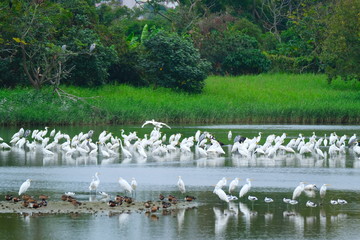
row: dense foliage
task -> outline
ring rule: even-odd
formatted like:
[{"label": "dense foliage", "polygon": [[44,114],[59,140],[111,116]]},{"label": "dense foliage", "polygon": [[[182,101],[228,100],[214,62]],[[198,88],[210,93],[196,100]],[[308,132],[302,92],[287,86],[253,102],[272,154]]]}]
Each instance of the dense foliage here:
[{"label": "dense foliage", "polygon": [[207,62],[201,59],[200,55],[189,40],[180,37],[175,33],[170,34],[163,31],[159,31],[150,36],[143,41],[144,50],[141,56],[140,67],[142,70],[144,78],[155,87],[159,86],[183,91],[196,93],[201,92],[204,86],[204,82],[208,65]]},{"label": "dense foliage", "polygon": [[[258,74],[263,72],[326,73],[330,81],[339,76],[344,80],[359,79],[360,50],[359,29],[360,0],[251,0],[241,1],[223,0],[219,1],[205,0],[167,1],[156,0],[138,1],[136,7],[130,9],[120,5],[119,1],[77,0],[28,1],[24,0],[0,1],[0,87],[31,86],[38,90],[47,85],[57,88],[62,84],[93,87],[109,83],[124,83],[136,86],[160,86],[192,93],[201,92],[203,88],[203,81],[206,76],[206,61],[211,63],[210,73],[235,75],[250,74]],[[174,8],[166,8],[165,2],[177,3]],[[149,36],[144,35],[144,25],[148,30]]]}]

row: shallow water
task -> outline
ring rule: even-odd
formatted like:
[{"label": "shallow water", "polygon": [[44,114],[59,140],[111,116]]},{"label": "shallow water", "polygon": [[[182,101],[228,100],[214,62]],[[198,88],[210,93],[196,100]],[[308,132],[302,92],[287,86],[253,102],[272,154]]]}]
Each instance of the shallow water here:
[{"label": "shallow water", "polygon": [[[118,155],[112,158],[92,157],[78,155],[67,158],[60,153],[45,157],[41,151],[33,152],[16,149],[9,151],[0,150],[0,196],[10,193],[16,195],[22,182],[28,178],[34,179],[27,193],[34,195],[42,193],[50,195],[51,199],[58,200],[63,193],[69,191],[75,192],[80,201],[100,201],[100,197],[89,195],[88,187],[94,172],[99,172],[101,182],[98,190],[114,195],[123,192],[117,181],[120,176],[129,180],[134,176],[139,184],[136,193],[136,201],[157,200],[159,194],[172,194],[182,198],[175,185],[180,174],[186,185],[188,194],[196,196],[199,208],[161,212],[148,216],[143,212],[110,216],[104,214],[90,215],[73,215],[27,216],[11,214],[0,214],[0,226],[8,226],[0,230],[0,239],[46,238],[57,239],[72,238],[76,236],[91,239],[108,239],[117,237],[151,239],[157,238],[232,239],[342,239],[347,238],[356,239],[360,232],[357,227],[360,222],[359,182],[360,161],[356,155],[347,148],[346,154],[323,159],[310,154],[303,156],[296,154],[280,154],[273,158],[261,157],[246,158],[229,154],[230,147],[224,146],[226,154],[220,157],[199,158],[194,154],[175,154],[162,157],[134,158],[129,161]],[[259,131],[263,132],[263,143],[267,135],[287,133],[287,141],[301,133],[308,139],[313,132],[322,137],[335,131],[340,137],[344,134],[350,136],[359,131],[359,126],[248,125],[190,126],[161,130],[168,135],[179,132],[185,137],[194,135],[197,129],[210,132],[226,145],[231,144],[227,137],[228,130],[232,130],[234,136],[238,134],[251,138],[258,135]],[[253,178],[250,195],[257,196],[259,200],[253,203],[245,198],[228,204],[220,200],[212,192],[216,183],[224,176],[229,180],[240,176],[240,185],[244,184],[247,177]],[[330,184],[325,200],[321,201],[318,194],[313,198],[302,195],[297,206],[290,206],[282,202],[283,197],[290,198],[294,189],[301,181],[316,184],[320,187],[324,182]],[[72,136],[82,131],[95,130],[94,139],[103,130],[108,130],[120,137],[120,129],[124,127],[125,133],[137,131],[139,137],[151,131],[151,127],[143,129],[135,126],[99,126],[95,127],[62,127],[58,129]],[[7,143],[18,129],[14,128],[0,128],[0,135]],[[350,203],[342,206],[334,206],[329,204],[330,199],[345,199]],[[307,208],[304,203],[309,199],[321,205],[315,208]],[[266,197],[274,198],[274,203],[267,204],[262,200]],[[323,151],[327,151],[327,147],[322,147]]]}]

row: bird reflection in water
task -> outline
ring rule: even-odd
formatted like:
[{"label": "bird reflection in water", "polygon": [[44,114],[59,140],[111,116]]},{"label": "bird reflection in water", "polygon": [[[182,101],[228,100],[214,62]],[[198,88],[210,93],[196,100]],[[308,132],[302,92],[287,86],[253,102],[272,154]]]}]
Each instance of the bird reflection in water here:
[{"label": "bird reflection in water", "polygon": [[218,235],[222,234],[226,228],[227,225],[229,220],[232,215],[229,211],[228,209],[223,210],[223,212],[220,208],[216,207],[213,207],[213,210],[215,218],[215,234]]},{"label": "bird reflection in water", "polygon": [[184,224],[185,212],[187,210],[183,209],[179,209],[177,212],[176,216],[178,224],[178,227],[179,233],[182,229]]}]

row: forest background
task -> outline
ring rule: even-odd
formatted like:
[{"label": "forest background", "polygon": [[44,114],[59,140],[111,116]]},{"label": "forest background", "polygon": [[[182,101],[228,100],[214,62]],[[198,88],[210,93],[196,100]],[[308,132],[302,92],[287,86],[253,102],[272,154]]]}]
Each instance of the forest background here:
[{"label": "forest background", "polygon": [[[126,123],[142,122],[146,118],[155,118],[172,122],[229,122],[354,123],[360,119],[359,93],[360,67],[360,0],[246,0],[242,1],[224,0],[195,0],[161,1],[157,0],[137,1],[135,7],[130,10],[119,1],[70,0],[9,0],[0,2],[0,124],[25,124]],[[170,2],[174,7],[168,8]],[[298,101],[288,101],[294,98]]]}]

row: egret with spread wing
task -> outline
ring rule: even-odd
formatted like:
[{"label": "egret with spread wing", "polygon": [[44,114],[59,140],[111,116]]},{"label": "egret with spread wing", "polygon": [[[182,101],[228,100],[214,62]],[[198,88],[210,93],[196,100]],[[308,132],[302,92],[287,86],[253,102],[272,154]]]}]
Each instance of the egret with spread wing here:
[{"label": "egret with spread wing", "polygon": [[142,129],[145,125],[150,124],[151,124],[155,126],[155,127],[160,129],[161,128],[164,126],[170,129],[172,128],[166,124],[162,122],[158,122],[153,119],[151,120],[149,120],[145,122],[142,126]]}]

